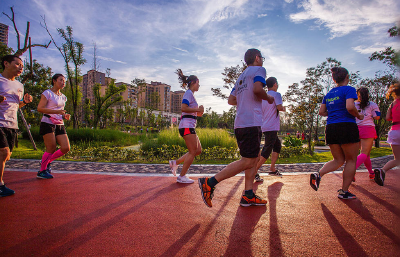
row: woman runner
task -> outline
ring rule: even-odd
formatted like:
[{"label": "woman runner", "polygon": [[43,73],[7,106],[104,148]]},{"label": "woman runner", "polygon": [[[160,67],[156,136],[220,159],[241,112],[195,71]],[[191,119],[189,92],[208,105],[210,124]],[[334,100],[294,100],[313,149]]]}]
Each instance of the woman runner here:
[{"label": "woman runner", "polygon": [[177,178],[177,183],[193,183],[194,181],[186,176],[186,174],[195,157],[200,154],[202,149],[201,144],[195,130],[196,125],[197,121],[196,120],[198,116],[202,116],[204,111],[204,106],[198,106],[197,102],[193,94],[198,91],[200,86],[199,84],[199,80],[195,75],[185,76],[180,68],[176,72],[178,75],[179,80],[183,87],[187,88],[187,90],[183,96],[181,108],[182,112],[182,116],[179,125],[179,132],[185,141],[186,145],[188,149],[188,152],[176,160],[170,160],[169,163],[172,172],[175,177],[176,175],[176,171],[180,163],[184,163],[180,174]]},{"label": "woman runner", "polygon": [[357,111],[354,102],[357,98],[356,90],[352,87],[348,86],[349,80],[349,75],[347,69],[340,67],[334,67],[331,70],[333,79],[337,86],[328,92],[323,99],[319,112],[320,116],[328,116],[325,134],[325,139],[330,148],[331,152],[333,156],[333,160],[328,162],[321,168],[319,172],[311,174],[310,179],[310,185],[317,192],[320,183],[321,177],[328,173],[336,170],[344,164],[342,188],[338,190],[338,198],[345,199],[352,199],[357,197],[348,190],[356,171],[356,164],[359,147],[359,133],[355,118],[362,120],[364,118],[362,114]]},{"label": "woman runner", "polygon": [[[51,162],[67,153],[70,149],[70,145],[64,124],[63,119],[70,120],[70,115],[64,109],[67,97],[59,91],[65,87],[65,77],[61,74],[55,74],[52,78],[52,88],[47,90],[42,93],[40,101],[37,110],[44,114],[41,121],[39,133],[43,136],[45,147],[46,149],[42,157],[40,170],[37,175],[37,178],[46,179],[54,178],[48,166]],[[61,148],[56,151],[56,146],[57,142]]]},{"label": "woman runner", "polygon": [[391,146],[394,157],[394,159],[386,163],[383,168],[379,168],[374,170],[375,176],[375,181],[378,185],[383,186],[384,184],[385,176],[387,171],[395,167],[400,165],[400,83],[395,84],[390,86],[386,96],[388,100],[391,97],[395,98],[393,102],[390,106],[387,112],[386,116],[386,120],[392,121],[392,125],[391,129],[388,134],[388,138],[387,141]]},{"label": "woman runner", "polygon": [[[370,158],[370,154],[373,144],[374,140],[378,137],[375,128],[374,119],[377,120],[380,118],[380,112],[379,108],[377,104],[369,100],[369,92],[367,88],[363,87],[357,89],[357,94],[358,98],[355,103],[357,110],[363,114],[364,118],[363,120],[355,119],[358,126],[360,138],[361,152],[357,158],[356,169],[363,163],[368,170],[370,179],[374,179],[375,177]],[[355,178],[352,180],[355,181]]]}]

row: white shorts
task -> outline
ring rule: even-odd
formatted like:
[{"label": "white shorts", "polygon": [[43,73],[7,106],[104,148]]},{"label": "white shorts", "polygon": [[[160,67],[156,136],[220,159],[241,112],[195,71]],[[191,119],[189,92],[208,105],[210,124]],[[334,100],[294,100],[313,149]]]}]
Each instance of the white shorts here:
[{"label": "white shorts", "polygon": [[388,137],[387,142],[391,145],[400,145],[400,130],[390,130],[388,134]]}]

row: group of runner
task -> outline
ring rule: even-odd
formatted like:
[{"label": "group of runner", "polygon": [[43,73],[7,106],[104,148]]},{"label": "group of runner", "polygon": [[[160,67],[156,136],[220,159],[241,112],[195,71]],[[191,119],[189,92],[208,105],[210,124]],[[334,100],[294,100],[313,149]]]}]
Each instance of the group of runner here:
[{"label": "group of runner", "polygon": [[[280,93],[278,93],[278,80],[274,77],[266,78],[266,70],[262,67],[265,59],[258,49],[248,49],[244,57],[247,67],[237,80],[228,99],[228,104],[237,106],[234,127],[235,135],[241,156],[240,160],[231,163],[221,170],[215,176],[199,178],[198,182],[203,200],[211,208],[216,184],[245,170],[245,190],[240,202],[240,206],[266,205],[267,201],[257,196],[253,190],[253,183],[263,181],[257,172],[271,155],[270,175],[282,175],[275,167],[281,148],[278,132],[280,128],[279,112],[285,111]],[[338,197],[344,199],[356,198],[348,189],[355,177],[356,169],[363,163],[368,170],[370,179],[374,179],[378,185],[383,186],[386,172],[400,164],[400,84],[394,84],[388,89],[387,97],[395,99],[388,109],[386,119],[394,122],[388,136],[388,142],[392,147],[394,159],[381,168],[373,170],[370,159],[370,153],[376,134],[373,119],[380,119],[380,112],[378,106],[370,101],[367,87],[358,89],[348,86],[349,78],[348,70],[341,67],[333,67],[331,75],[337,86],[328,92],[324,98],[319,111],[320,115],[328,117],[325,134],[326,142],[329,146],[334,159],[328,162],[316,173],[310,175],[310,185],[314,190],[318,190],[322,176],[341,167],[345,163],[342,188],[338,192]],[[32,102],[32,96],[25,94],[23,85],[15,79],[23,72],[23,62],[18,56],[8,55],[1,60],[3,71],[0,77],[0,197],[12,195],[14,191],[6,187],[3,180],[3,175],[6,161],[10,159],[18,131],[17,113],[18,109]],[[52,87],[42,93],[37,110],[43,114],[39,132],[43,137],[46,150],[42,156],[41,165],[36,178],[47,179],[53,178],[50,166],[51,162],[67,153],[71,148],[62,119],[70,120],[70,116],[64,109],[67,97],[59,91],[65,87],[65,77],[61,74],[55,74],[52,78]],[[176,160],[170,160],[169,164],[172,172],[175,176],[180,163],[184,164],[177,179],[177,183],[193,183],[194,181],[186,176],[188,170],[194,159],[202,150],[200,141],[195,130],[197,117],[202,117],[205,108],[198,104],[193,94],[200,89],[199,79],[195,75],[185,76],[179,68],[177,72],[179,80],[186,89],[181,105],[182,115],[178,131],[185,141],[188,152]],[[260,148],[262,133],[265,137],[265,145],[260,153]],[[60,149],[56,150],[56,143],[60,144]],[[263,89],[268,86],[268,92]],[[361,153],[357,155],[361,146]]]},{"label": "group of runner", "polygon": [[[18,109],[32,102],[33,98],[30,94],[24,94],[24,87],[16,78],[21,75],[23,68],[23,62],[19,57],[12,55],[7,55],[2,58],[1,64],[4,71],[0,75],[0,197],[12,195],[16,192],[5,186],[3,179],[4,170],[6,161],[10,159],[17,136],[18,130],[17,113]],[[52,179],[50,163],[59,158],[68,152],[70,148],[69,140],[64,125],[63,119],[69,120],[70,116],[64,109],[67,97],[59,91],[65,87],[65,77],[61,74],[55,74],[51,80],[52,87],[46,90],[42,93],[40,101],[38,105],[37,110],[43,114],[40,126],[39,132],[43,137],[46,150],[42,157],[40,169],[37,174],[37,178],[44,179]],[[60,145],[60,149],[56,150],[57,143]]]}]

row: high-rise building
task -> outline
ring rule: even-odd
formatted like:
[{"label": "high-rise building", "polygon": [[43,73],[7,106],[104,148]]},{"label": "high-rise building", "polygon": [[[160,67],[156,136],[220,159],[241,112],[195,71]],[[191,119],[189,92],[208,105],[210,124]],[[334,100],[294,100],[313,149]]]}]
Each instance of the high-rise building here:
[{"label": "high-rise building", "polygon": [[142,92],[138,92],[138,106],[140,107],[151,108],[155,110],[165,111],[166,112],[170,112],[171,107],[170,104],[170,92],[171,86],[160,82],[153,82],[153,80],[150,84],[146,84],[146,88],[138,89]]},{"label": "high-rise building", "polygon": [[4,24],[0,23],[0,42],[3,43],[8,46],[8,26]]},{"label": "high-rise building", "polygon": [[92,102],[94,101],[93,88],[93,86],[97,83],[101,84],[102,87],[100,91],[104,91],[105,93],[105,88],[107,84],[106,81],[105,73],[100,72],[95,70],[89,70],[86,75],[84,73],[83,78],[81,86],[82,88],[82,98],[83,102],[87,97]]},{"label": "high-rise building", "polygon": [[182,99],[185,92],[186,91],[181,90],[177,91],[171,92],[171,111],[169,112],[176,113],[180,114],[181,112]]}]

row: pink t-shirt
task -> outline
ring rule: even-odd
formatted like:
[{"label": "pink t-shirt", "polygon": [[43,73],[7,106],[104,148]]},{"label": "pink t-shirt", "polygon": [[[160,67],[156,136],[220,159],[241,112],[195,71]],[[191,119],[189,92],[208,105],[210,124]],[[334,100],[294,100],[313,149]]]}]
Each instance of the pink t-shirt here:
[{"label": "pink t-shirt", "polygon": [[358,111],[364,115],[364,119],[362,120],[360,120],[356,118],[356,122],[358,126],[374,126],[375,128],[374,119],[374,118],[381,115],[380,112],[379,108],[377,104],[371,101],[370,101],[368,106],[366,106],[362,111],[360,107],[360,102],[356,101],[355,103],[355,107],[356,107]]},{"label": "pink t-shirt", "polygon": [[391,130],[400,130],[400,102],[399,100],[395,100],[391,109],[392,120],[393,124],[391,128]]}]

